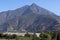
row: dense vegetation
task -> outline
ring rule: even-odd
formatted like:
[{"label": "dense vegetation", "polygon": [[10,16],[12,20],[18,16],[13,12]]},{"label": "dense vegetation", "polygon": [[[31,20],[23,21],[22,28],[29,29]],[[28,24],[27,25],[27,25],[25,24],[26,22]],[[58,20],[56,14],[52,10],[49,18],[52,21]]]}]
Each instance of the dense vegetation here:
[{"label": "dense vegetation", "polygon": [[18,36],[14,34],[12,35],[4,34],[0,33],[0,39],[9,39],[7,40],[11,39],[12,40],[12,39],[17,40],[60,40],[60,32],[41,32],[41,33],[38,38],[37,36],[34,32],[34,34],[28,34],[28,33],[24,35],[26,36]]}]

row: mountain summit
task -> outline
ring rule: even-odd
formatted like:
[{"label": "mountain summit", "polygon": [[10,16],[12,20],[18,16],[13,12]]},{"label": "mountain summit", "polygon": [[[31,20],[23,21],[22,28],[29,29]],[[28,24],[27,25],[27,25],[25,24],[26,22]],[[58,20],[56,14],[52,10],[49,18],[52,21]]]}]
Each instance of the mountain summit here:
[{"label": "mountain summit", "polygon": [[34,3],[31,5],[30,6],[35,8],[35,7],[39,6],[38,5]]},{"label": "mountain summit", "polygon": [[2,12],[0,14],[0,32],[35,32],[48,31],[55,31],[58,30],[56,31],[60,30],[59,24],[60,25],[58,22],[59,22],[59,19],[57,15],[49,11],[48,10],[41,7],[40,7],[34,3],[33,4],[29,6],[29,5],[24,6],[20,8],[15,9],[17,10],[13,10]]}]

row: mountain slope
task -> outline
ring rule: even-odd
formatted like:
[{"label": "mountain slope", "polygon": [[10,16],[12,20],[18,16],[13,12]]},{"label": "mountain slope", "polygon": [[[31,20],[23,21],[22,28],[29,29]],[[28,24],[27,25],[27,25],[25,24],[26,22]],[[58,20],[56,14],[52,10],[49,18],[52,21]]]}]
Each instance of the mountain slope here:
[{"label": "mountain slope", "polygon": [[60,30],[55,28],[57,27],[58,28],[60,28],[59,25],[58,27],[56,26],[54,25],[58,25],[58,20],[58,16],[51,12],[46,9],[43,8],[38,6],[37,5],[33,3],[33,4],[29,6],[30,5],[27,5],[21,8],[19,8],[15,10],[11,10],[3,12],[0,13],[0,32],[8,32],[6,31],[13,32],[25,32],[29,31],[30,32],[35,32],[33,31],[37,32],[51,30],[51,31],[56,30]]}]

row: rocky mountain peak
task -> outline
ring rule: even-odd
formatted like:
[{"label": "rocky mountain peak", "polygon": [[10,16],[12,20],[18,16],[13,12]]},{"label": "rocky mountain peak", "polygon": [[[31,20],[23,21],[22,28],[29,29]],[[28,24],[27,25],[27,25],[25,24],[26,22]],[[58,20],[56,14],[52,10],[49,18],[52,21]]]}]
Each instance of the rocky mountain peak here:
[{"label": "rocky mountain peak", "polygon": [[38,5],[34,3],[30,6],[38,6]]}]

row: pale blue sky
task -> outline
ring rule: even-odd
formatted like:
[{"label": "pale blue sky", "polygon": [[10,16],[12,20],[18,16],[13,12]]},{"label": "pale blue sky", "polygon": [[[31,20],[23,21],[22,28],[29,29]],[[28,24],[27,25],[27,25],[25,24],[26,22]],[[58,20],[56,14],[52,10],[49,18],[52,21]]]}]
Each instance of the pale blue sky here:
[{"label": "pale blue sky", "polygon": [[40,6],[53,12],[58,15],[60,15],[60,0],[0,0],[0,13],[2,11],[13,10],[17,8],[19,8],[25,5],[32,5],[30,4],[34,3]]}]

